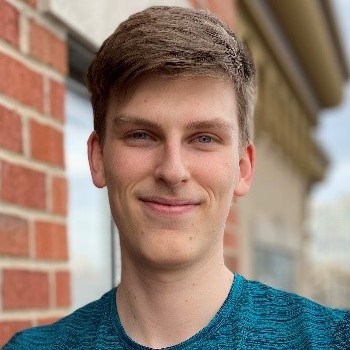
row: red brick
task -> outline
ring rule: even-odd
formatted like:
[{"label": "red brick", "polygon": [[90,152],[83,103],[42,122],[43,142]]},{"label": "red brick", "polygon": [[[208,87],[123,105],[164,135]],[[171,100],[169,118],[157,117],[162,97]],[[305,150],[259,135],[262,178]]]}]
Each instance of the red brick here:
[{"label": "red brick", "polygon": [[47,125],[41,124],[31,119],[30,125],[31,145],[31,154],[34,159],[48,163],[52,165],[58,165],[56,166],[64,167],[63,133]]},{"label": "red brick", "polygon": [[65,98],[65,89],[64,85],[55,81],[51,80],[50,83],[50,114],[57,119],[63,122],[64,120]]},{"label": "red brick", "polygon": [[22,83],[21,96],[20,100],[22,103],[32,107],[43,113],[43,98],[44,100],[43,91],[43,77],[39,74],[35,72],[24,66],[23,65],[22,74]]},{"label": "red brick", "polygon": [[209,0],[189,0],[191,5],[196,8],[205,8],[219,17],[232,29],[236,29],[237,7],[236,0],[227,1]]},{"label": "red brick", "polygon": [[49,43],[50,39],[49,36],[49,32],[42,26],[32,20],[30,23],[30,51],[33,57],[37,59],[46,64],[48,64],[49,60],[50,52],[49,53],[50,47]]},{"label": "red brick", "polygon": [[56,278],[56,306],[61,307],[66,307],[70,306],[70,275],[68,271],[58,271],[55,276]]},{"label": "red brick", "polygon": [[0,331],[1,329],[0,336],[0,348],[16,333],[24,329],[31,327],[32,325],[30,321],[16,320],[12,320],[14,321],[0,321]]},{"label": "red brick", "polygon": [[233,256],[225,255],[224,259],[226,267],[232,271],[233,272],[238,271],[238,258],[235,256]]},{"label": "red brick", "polygon": [[13,164],[3,161],[1,168],[1,199],[4,201],[35,209],[46,209],[46,178],[43,173],[18,165]]},{"label": "red brick", "polygon": [[65,75],[66,75],[68,70],[67,68],[68,64],[68,60],[67,47],[66,43],[62,40],[53,35],[51,35],[50,42],[50,59],[49,64],[59,71],[61,73]]},{"label": "red brick", "polygon": [[40,221],[35,223],[35,240],[36,256],[38,259],[61,260],[67,260],[68,256],[67,241],[66,226],[62,224],[47,222]]},{"label": "red brick", "polygon": [[4,0],[0,0],[0,37],[9,43],[17,48],[19,47],[19,14],[18,10],[5,1]]},{"label": "red brick", "polygon": [[18,101],[23,104],[27,105],[36,109],[41,112],[43,112],[43,79],[42,75],[32,70],[18,61],[0,52],[0,92]]},{"label": "red brick", "polygon": [[14,269],[8,269],[3,271],[3,309],[6,310],[25,309],[38,308],[47,308],[49,305],[49,283],[48,274],[44,272],[24,270]]},{"label": "red brick", "polygon": [[22,126],[20,117],[17,113],[6,108],[0,105],[0,147],[8,149],[15,152],[22,152]]},{"label": "red brick", "polygon": [[233,247],[235,248],[239,246],[239,237],[235,233],[227,231],[225,231],[224,238],[224,247]]},{"label": "red brick", "polygon": [[63,74],[67,74],[67,54],[66,43],[60,39],[50,31],[48,29],[32,20],[30,23],[30,51],[33,57],[47,65],[51,66]]},{"label": "red brick", "polygon": [[59,320],[61,318],[59,317],[49,317],[47,318],[42,318],[37,320],[37,325],[48,325],[53,323]]},{"label": "red brick", "polygon": [[37,6],[37,0],[23,0],[25,3],[34,8],[38,7]]},{"label": "red brick", "polygon": [[29,243],[28,222],[21,218],[15,216],[11,216],[3,214],[0,214],[0,255],[23,256],[29,256]]},{"label": "red brick", "polygon": [[67,180],[65,178],[59,177],[54,177],[52,181],[52,211],[54,214],[65,215],[67,214],[68,194],[67,184]]}]

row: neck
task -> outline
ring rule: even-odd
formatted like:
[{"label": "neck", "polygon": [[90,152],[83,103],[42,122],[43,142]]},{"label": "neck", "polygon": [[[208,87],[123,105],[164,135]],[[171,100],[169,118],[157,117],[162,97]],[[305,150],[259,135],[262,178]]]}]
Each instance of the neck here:
[{"label": "neck", "polygon": [[155,271],[144,266],[136,266],[129,261],[123,263],[122,279],[117,291],[117,306],[120,319],[127,334],[136,342],[154,348],[161,348],[177,344],[191,337],[209,323],[224,302],[232,285],[233,275],[224,265],[222,255],[217,259],[204,262],[199,266],[193,266],[182,269],[167,271]]}]

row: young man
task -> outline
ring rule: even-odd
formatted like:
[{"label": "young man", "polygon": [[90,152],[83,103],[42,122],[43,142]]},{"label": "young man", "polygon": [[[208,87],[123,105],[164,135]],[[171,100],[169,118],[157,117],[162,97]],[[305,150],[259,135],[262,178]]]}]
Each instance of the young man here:
[{"label": "young man", "polygon": [[350,349],[350,313],[323,307],[295,295],[275,290],[257,282],[249,282],[237,274],[233,274],[224,266],[223,249],[224,226],[233,198],[243,196],[248,192],[254,168],[254,147],[250,140],[248,120],[252,118],[255,87],[255,69],[251,58],[229,28],[207,12],[181,8],[155,7],[133,15],[105,41],[92,63],[87,77],[94,113],[94,130],[88,141],[88,153],[93,182],[98,187],[107,186],[112,214],[119,230],[122,256],[122,275],[120,284],[100,299],[80,309],[53,325],[31,329],[17,334],[4,349],[192,349]]}]

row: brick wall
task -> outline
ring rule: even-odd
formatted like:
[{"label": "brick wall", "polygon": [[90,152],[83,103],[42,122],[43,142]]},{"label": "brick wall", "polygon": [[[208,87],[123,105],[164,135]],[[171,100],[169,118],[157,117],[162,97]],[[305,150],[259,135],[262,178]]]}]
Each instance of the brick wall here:
[{"label": "brick wall", "polygon": [[65,40],[65,33],[59,25],[48,19],[38,10],[38,0],[0,0],[0,347],[19,329],[51,322],[67,313],[70,303],[70,278],[68,268],[68,256],[66,223],[67,207],[67,185],[64,168],[63,130],[64,122],[64,79],[67,73],[67,48]]}]

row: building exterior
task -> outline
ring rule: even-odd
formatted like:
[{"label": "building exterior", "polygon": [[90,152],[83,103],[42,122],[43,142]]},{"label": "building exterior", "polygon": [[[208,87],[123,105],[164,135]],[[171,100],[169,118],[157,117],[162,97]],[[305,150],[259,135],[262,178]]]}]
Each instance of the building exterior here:
[{"label": "building exterior", "polygon": [[248,197],[244,199],[238,209],[241,224],[238,231],[242,238],[240,267],[244,274],[270,283],[277,287],[305,294],[308,282],[308,278],[306,265],[309,261],[306,248],[309,235],[305,222],[307,211],[307,198],[312,185],[323,178],[328,162],[321,148],[312,137],[313,131],[317,124],[317,114],[320,109],[337,104],[341,100],[343,81],[348,75],[348,69],[345,62],[332,12],[331,3],[327,1],[249,1],[241,1],[238,30],[253,52],[258,69],[259,79],[259,94],[255,120],[255,143],[257,150],[257,165],[255,181]]},{"label": "building exterior", "polygon": [[349,229],[350,225],[350,197],[345,195],[343,197],[325,202],[322,201],[310,203],[311,214],[308,219],[310,235],[309,250],[310,254],[309,258],[310,264],[309,275],[310,282],[306,287],[307,289],[306,294],[318,302],[340,308],[350,309],[350,233]]},{"label": "building exterior", "polygon": [[92,120],[87,93],[83,86],[83,77],[93,53],[103,40],[118,24],[132,13],[154,4],[172,4],[206,8],[215,13],[230,25],[250,47],[258,68],[259,93],[255,122],[255,142],[257,150],[257,167],[255,183],[248,197],[238,203],[233,203],[225,231],[225,255],[228,266],[250,278],[257,278],[283,288],[305,293],[305,264],[307,260],[304,249],[308,234],[305,228],[306,202],[311,185],[323,178],[328,160],[311,135],[316,125],[318,112],[321,108],[334,106],[341,101],[343,83],[348,73],[330,0],[291,1],[265,0],[220,1],[210,0],[153,1],[145,0],[134,2],[119,0],[77,1],[61,0],[0,0],[0,346],[18,329],[51,322],[101,294],[117,282],[120,269],[117,232],[111,223],[106,194],[93,188],[89,178],[85,153],[85,141],[92,128]]}]

